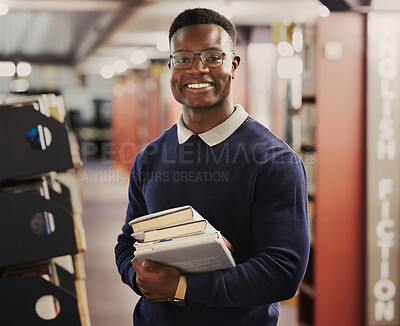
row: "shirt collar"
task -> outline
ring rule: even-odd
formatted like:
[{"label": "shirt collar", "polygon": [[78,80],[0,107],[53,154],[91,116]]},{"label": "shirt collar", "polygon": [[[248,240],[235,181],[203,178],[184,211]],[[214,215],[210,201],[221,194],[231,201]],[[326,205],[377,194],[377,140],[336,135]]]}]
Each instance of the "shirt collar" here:
[{"label": "shirt collar", "polygon": [[[238,129],[240,125],[244,122],[248,115],[248,114],[241,105],[234,105],[235,111],[223,122],[212,129],[206,132],[197,135],[205,142],[205,143],[211,147],[216,145],[224,141]],[[194,133],[184,125],[182,113],[178,116],[177,125],[177,131],[179,145],[185,143]]]}]

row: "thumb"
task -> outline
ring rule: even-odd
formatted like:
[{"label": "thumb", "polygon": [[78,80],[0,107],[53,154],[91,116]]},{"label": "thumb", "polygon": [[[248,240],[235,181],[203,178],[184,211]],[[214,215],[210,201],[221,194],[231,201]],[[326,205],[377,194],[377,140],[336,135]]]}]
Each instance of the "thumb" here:
[{"label": "thumb", "polygon": [[158,276],[164,269],[165,271],[165,266],[154,261],[146,259],[146,260],[143,261],[141,266],[145,271],[157,274]]},{"label": "thumb", "polygon": [[142,267],[145,269],[150,269],[151,263],[151,261],[146,259],[146,261],[145,259],[142,263]]},{"label": "thumb", "polygon": [[143,267],[142,266],[138,260],[139,259],[135,258],[133,259],[132,259],[131,263],[134,268],[136,272],[139,272],[143,271]]}]

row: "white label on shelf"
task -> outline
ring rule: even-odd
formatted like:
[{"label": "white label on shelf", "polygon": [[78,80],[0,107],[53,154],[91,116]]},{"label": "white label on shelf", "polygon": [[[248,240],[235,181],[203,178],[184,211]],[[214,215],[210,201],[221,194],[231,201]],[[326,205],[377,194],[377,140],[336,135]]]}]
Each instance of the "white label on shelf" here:
[{"label": "white label on shelf", "polygon": [[400,243],[399,239],[400,209],[398,199],[400,195],[399,189],[400,181],[400,73],[400,14],[376,13],[368,14],[368,31],[367,74],[368,78],[367,95],[367,240],[367,325],[400,325],[400,301],[399,297],[400,279]]}]

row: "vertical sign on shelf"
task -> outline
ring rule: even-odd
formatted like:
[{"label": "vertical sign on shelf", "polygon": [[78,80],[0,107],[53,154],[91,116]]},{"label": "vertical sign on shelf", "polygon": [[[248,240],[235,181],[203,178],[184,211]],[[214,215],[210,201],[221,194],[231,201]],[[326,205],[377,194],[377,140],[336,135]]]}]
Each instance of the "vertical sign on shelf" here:
[{"label": "vertical sign on shelf", "polygon": [[377,12],[368,14],[368,41],[367,64],[368,80],[367,95],[367,222],[367,325],[371,326],[380,325],[400,325],[400,240],[400,118],[400,13],[390,13]]}]

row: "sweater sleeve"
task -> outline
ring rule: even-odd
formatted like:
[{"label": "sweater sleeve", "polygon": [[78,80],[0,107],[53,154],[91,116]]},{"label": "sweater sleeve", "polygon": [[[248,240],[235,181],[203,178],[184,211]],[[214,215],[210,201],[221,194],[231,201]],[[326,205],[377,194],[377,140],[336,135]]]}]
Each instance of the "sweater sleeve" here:
[{"label": "sweater sleeve", "polygon": [[249,307],[276,302],[288,299],[294,296],[304,275],[308,260],[309,250],[309,238],[306,177],[304,166],[297,154],[292,152],[282,156],[274,161],[271,168],[261,170],[254,185],[255,191],[250,223],[251,222],[255,256],[231,269],[198,274],[187,274],[187,292],[186,297],[188,301],[205,304],[211,307]]},{"label": "sweater sleeve", "polygon": [[147,214],[146,204],[140,189],[138,167],[140,154],[136,159],[131,171],[128,197],[129,201],[125,221],[125,223],[122,228],[122,233],[118,235],[115,251],[116,264],[121,277],[122,281],[131,287],[138,295],[142,295],[142,294],[135,284],[135,271],[130,261],[134,258],[134,250],[133,245],[135,241],[131,235],[132,231],[132,227],[128,224],[132,219]]}]

